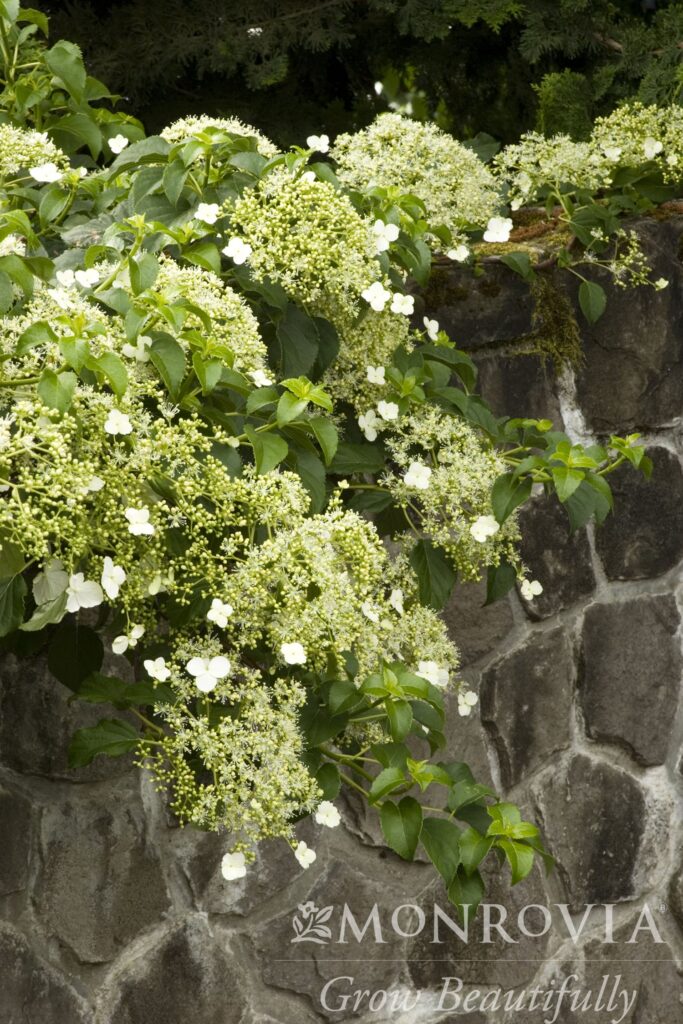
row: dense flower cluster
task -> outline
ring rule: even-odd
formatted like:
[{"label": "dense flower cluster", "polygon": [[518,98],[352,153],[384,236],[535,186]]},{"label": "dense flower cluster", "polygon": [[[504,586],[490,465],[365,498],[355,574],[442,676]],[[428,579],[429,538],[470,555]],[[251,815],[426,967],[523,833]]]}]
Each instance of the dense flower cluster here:
[{"label": "dense flower cluster", "polygon": [[66,155],[51,141],[46,133],[21,129],[9,124],[0,124],[0,174],[3,178],[14,177],[22,170],[27,177],[31,172],[30,168],[37,169],[37,176],[32,175],[36,181],[58,180],[69,165]]},{"label": "dense flower cluster", "polygon": [[425,205],[430,226],[445,225],[456,239],[466,229],[485,225],[500,207],[500,197],[493,177],[475,153],[432,124],[418,122],[395,113],[381,114],[368,128],[354,134],[339,135],[331,151],[338,164],[338,177],[351,187],[364,190],[377,186],[396,189],[417,196]]},{"label": "dense flower cluster", "polygon": [[181,143],[202,134],[206,134],[210,137],[219,137],[224,133],[235,135],[256,140],[257,151],[266,157],[272,157],[277,153],[277,149],[272,142],[252,126],[246,124],[236,117],[224,118],[218,118],[205,115],[201,116],[190,116],[177,120],[163,129],[160,134],[168,142],[172,144]]},{"label": "dense flower cluster", "polygon": [[535,131],[523,135],[519,143],[506,146],[494,159],[495,168],[503,182],[507,183],[509,191],[508,197],[513,210],[544,197],[549,187],[560,188],[566,184],[575,188],[598,191],[610,183],[613,166],[606,155],[601,153],[588,142],[576,142],[565,135],[556,135],[549,139]]}]

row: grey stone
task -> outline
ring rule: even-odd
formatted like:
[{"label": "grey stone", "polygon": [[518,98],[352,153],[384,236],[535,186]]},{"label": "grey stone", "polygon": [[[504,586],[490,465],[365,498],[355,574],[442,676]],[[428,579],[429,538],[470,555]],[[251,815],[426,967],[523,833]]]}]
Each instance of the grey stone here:
[{"label": "grey stone", "polygon": [[675,600],[671,595],[646,596],[613,604],[596,604],[587,609],[584,623],[580,681],[580,694],[588,735],[594,739],[618,743],[626,747],[639,763],[648,766],[662,764],[666,758],[678,694],[681,664],[680,645],[676,635],[680,622]]},{"label": "grey stone", "polygon": [[[609,290],[608,311],[592,326],[579,316],[586,361],[577,375],[577,389],[580,404],[590,428],[599,433],[623,433],[638,429],[664,426],[680,415],[683,404],[683,352],[681,348],[681,320],[680,297],[683,286],[683,271],[678,256],[683,227],[683,218],[675,217],[663,222],[646,219],[634,224],[651,268],[651,279],[663,277],[670,281],[669,287],[659,293],[650,287],[617,289],[609,287],[609,277],[604,272],[592,275]],[[570,287],[575,296],[577,283]]]},{"label": "grey stone", "polygon": [[572,651],[566,635],[559,628],[547,633],[534,635],[520,648],[495,663],[483,676],[481,696],[482,721],[492,738],[499,756],[503,786],[509,787],[519,782],[569,745],[573,678]]},{"label": "grey stone", "polygon": [[636,873],[642,850],[647,804],[640,782],[624,772],[577,754],[566,767],[560,767],[536,788],[537,816],[541,819],[546,845],[557,860],[557,875],[565,891],[567,900],[576,912],[587,903],[614,903],[630,899],[639,894]]},{"label": "grey stone", "polygon": [[498,416],[550,419],[558,430],[564,428],[557,391],[554,368],[552,362],[537,355],[504,355],[496,353],[475,360],[478,371],[477,389]]},{"label": "grey stone", "polygon": [[614,511],[596,532],[596,546],[609,579],[634,579],[655,577],[674,567],[683,557],[683,476],[679,459],[667,449],[653,446],[647,453],[654,465],[652,476],[648,481],[628,464],[619,468],[608,478],[615,498]]},{"label": "grey stone", "polygon": [[4,788],[0,789],[0,835],[6,838],[0,845],[0,895],[5,896],[24,889],[27,884],[31,858],[32,820],[31,806],[28,800],[16,792]]},{"label": "grey stone", "polygon": [[8,926],[0,925],[0,1019],[3,1024],[92,1024],[93,1019],[89,1007],[67,982],[62,974],[40,959],[30,947],[26,939]]},{"label": "grey stone", "polygon": [[122,790],[110,793],[104,801],[66,801],[47,808],[42,819],[41,870],[37,885],[35,903],[44,927],[49,933],[71,948],[82,962],[95,963],[111,960],[144,928],[157,923],[170,905],[158,856],[146,839],[144,813],[135,793]]},{"label": "grey stone", "polygon": [[513,617],[509,599],[506,597],[485,607],[486,586],[483,582],[456,586],[451,598],[441,614],[448,627],[450,637],[456,644],[460,652],[463,667],[491,654],[496,645],[506,638],[513,627]]},{"label": "grey stone", "polygon": [[553,615],[592,593],[595,587],[595,580],[588,541],[584,529],[571,534],[567,514],[557,498],[537,496],[520,511],[520,525],[522,537],[520,550],[523,561],[528,566],[531,579],[537,579],[543,586],[543,593],[531,601],[521,600],[530,619],[542,619]]},{"label": "grey stone", "polygon": [[682,858],[671,878],[670,882],[668,900],[675,918],[681,931],[683,932],[683,860]]},{"label": "grey stone", "polygon": [[71,770],[68,765],[68,748],[75,730],[94,725],[108,713],[102,706],[68,701],[74,694],[50,675],[44,657],[20,659],[13,655],[3,655],[0,670],[0,762],[19,772],[65,779],[75,782],[93,781],[120,776],[132,769],[134,757],[130,755],[118,758],[99,756],[87,767]]},{"label": "grey stone", "polygon": [[110,1002],[98,1017],[98,1024],[202,1024],[239,1024],[246,1007],[246,995],[241,979],[241,974],[229,952],[224,952],[216,939],[212,938],[206,926],[192,919],[175,930],[159,944],[141,954],[127,970]]}]

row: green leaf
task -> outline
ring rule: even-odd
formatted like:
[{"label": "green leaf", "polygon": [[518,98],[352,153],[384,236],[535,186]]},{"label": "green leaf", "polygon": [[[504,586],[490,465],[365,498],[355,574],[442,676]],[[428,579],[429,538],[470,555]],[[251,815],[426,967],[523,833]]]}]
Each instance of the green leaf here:
[{"label": "green leaf", "polygon": [[132,291],[136,295],[152,287],[159,273],[159,264],[157,259],[153,254],[148,252],[143,254],[138,260],[134,258],[130,260],[128,266]]},{"label": "green leaf", "polygon": [[24,601],[27,591],[26,583],[22,575],[17,574],[0,580],[0,637],[4,637],[15,630],[22,623],[24,611]]},{"label": "green leaf", "polygon": [[419,592],[420,602],[438,610],[443,608],[451,594],[457,575],[443,550],[434,546],[429,540],[420,540],[415,545],[410,554],[410,563],[418,577]]},{"label": "green leaf", "polygon": [[308,399],[300,399],[289,392],[284,392],[281,396],[278,403],[276,415],[278,425],[283,426],[287,423],[295,419],[305,410],[308,403]]},{"label": "green leaf", "polygon": [[304,486],[312,498],[311,511],[315,513],[320,512],[324,506],[326,494],[326,475],[325,468],[320,458],[314,453],[299,449],[296,453],[296,471],[300,477]]},{"label": "green leaf", "polygon": [[245,426],[245,432],[253,447],[256,470],[259,475],[264,475],[272,471],[287,455],[289,450],[287,442],[280,436],[265,432],[258,432],[250,426]]},{"label": "green leaf", "polygon": [[405,783],[404,772],[396,766],[392,766],[383,770],[377,775],[372,784],[369,795],[369,799],[370,803],[374,803]]},{"label": "green leaf", "polygon": [[460,855],[462,867],[469,876],[473,873],[488,854],[494,841],[493,837],[482,836],[476,829],[466,828],[460,836]]},{"label": "green leaf", "polygon": [[78,690],[78,699],[93,703],[109,703],[121,708],[132,706],[149,706],[159,703],[172,703],[174,699],[173,691],[169,687],[148,680],[132,683],[128,683],[116,677],[106,676],[98,672],[94,672],[83,681]]},{"label": "green leaf", "polygon": [[460,862],[460,853],[459,842],[461,830],[450,820],[431,817],[425,817],[422,828],[421,841],[430,859],[443,878],[448,887],[452,882]]},{"label": "green leaf", "polygon": [[330,465],[330,469],[332,473],[343,476],[355,473],[372,473],[379,472],[385,466],[385,459],[381,450],[377,447],[369,444],[342,442],[338,445],[337,451]]},{"label": "green leaf", "polygon": [[100,129],[93,119],[85,113],[76,112],[67,114],[51,123],[49,130],[54,142],[66,151],[72,153],[82,148],[83,144],[87,146],[93,158],[98,156],[102,148],[102,134]]},{"label": "green leaf", "polygon": [[110,166],[109,170],[112,175],[120,174],[121,172],[139,164],[165,161],[171,148],[168,142],[158,136],[150,136],[140,141],[129,145],[116,159]]},{"label": "green leaf", "polygon": [[504,596],[510,591],[515,584],[517,577],[516,569],[503,560],[498,566],[489,566],[487,573],[487,592],[485,606],[490,605]]},{"label": "green leaf", "polygon": [[512,876],[512,886],[521,881],[529,874],[533,867],[534,859],[534,850],[525,844],[506,839],[501,839],[496,841],[496,846],[503,850],[511,868]]},{"label": "green leaf", "polygon": [[40,345],[48,345],[54,343],[57,339],[57,335],[46,321],[37,321],[25,330],[18,338],[16,352],[17,356],[21,356],[25,354],[33,348]]},{"label": "green leaf", "polygon": [[62,189],[54,187],[47,191],[43,196],[40,202],[38,211],[41,222],[44,225],[57,218],[64,210],[69,200],[69,193]]},{"label": "green leaf", "polygon": [[104,654],[102,642],[98,634],[90,627],[78,624],[72,620],[68,619],[62,622],[53,636],[48,653],[48,667],[56,679],[73,691],[77,691],[83,680],[93,672],[98,671],[101,666]]},{"label": "green leaf", "polygon": [[86,82],[86,73],[79,48],[73,43],[61,39],[50,49],[44,52],[43,59],[50,70],[63,84],[71,96],[78,102],[83,98]]},{"label": "green leaf", "polygon": [[519,480],[514,478],[513,473],[506,473],[496,478],[491,491],[491,499],[493,511],[497,522],[502,525],[515,509],[521,504],[527,500],[531,493],[532,482],[530,478]]},{"label": "green leaf", "polygon": [[120,719],[103,719],[96,726],[79,730],[74,734],[69,748],[68,761],[71,768],[84,767],[91,763],[95,756],[102,754],[113,757],[121,756],[135,749],[140,739],[140,735],[132,725]]},{"label": "green leaf", "polygon": [[333,800],[338,796],[341,786],[341,781],[338,765],[327,762],[320,766],[315,775],[316,780],[322,791],[322,800]]},{"label": "green leaf", "polygon": [[62,413],[66,412],[71,404],[76,385],[77,379],[74,373],[70,371],[65,371],[58,374],[51,370],[44,368],[37,386],[38,394],[45,405]]},{"label": "green leaf", "polygon": [[319,337],[315,321],[290,302],[277,326],[277,337],[281,347],[281,360],[283,376],[294,377],[306,374],[313,366],[318,355]]},{"label": "green leaf", "polygon": [[380,809],[380,817],[383,834],[390,848],[405,860],[412,861],[417,847],[422,827],[422,809],[420,805],[414,798],[406,796],[397,804],[387,800]]},{"label": "green leaf", "polygon": [[593,282],[583,281],[580,286],[578,295],[580,307],[586,318],[590,323],[595,323],[602,315],[606,307],[607,298],[604,289],[599,285]]},{"label": "green leaf", "polygon": [[0,312],[4,313],[13,305],[14,299],[14,293],[11,278],[4,270],[0,270]]},{"label": "green leaf", "polygon": [[576,490],[566,501],[564,505],[569,517],[571,531],[574,532],[584,526],[593,515],[600,524],[610,511],[610,503],[606,497],[596,489],[587,481],[583,481]]},{"label": "green leaf", "polygon": [[195,352],[192,359],[193,368],[198,379],[204,394],[211,392],[219,383],[223,368],[223,363],[217,359],[204,359],[199,353]]},{"label": "green leaf", "polygon": [[63,618],[66,612],[67,596],[66,591],[55,598],[37,607],[31,619],[21,625],[20,629],[25,632],[38,632],[46,626],[52,624],[60,622]]},{"label": "green leaf", "polygon": [[312,417],[309,422],[322,451],[325,462],[325,464],[329,466],[333,459],[337,450],[339,442],[339,438],[337,429],[332,421],[325,417],[322,416],[318,417]]},{"label": "green leaf", "polygon": [[576,490],[584,480],[584,475],[582,471],[566,466],[551,467],[551,471],[555,487],[559,500],[564,503]]},{"label": "green leaf", "polygon": [[176,398],[185,373],[186,364],[184,351],[178,342],[171,335],[160,332],[153,332],[154,341],[148,351],[149,351],[151,361],[158,371],[171,397]]},{"label": "green leaf", "polygon": [[0,5],[0,15],[2,15],[3,19],[11,23],[15,23],[18,17],[20,8],[19,0],[1,0]]},{"label": "green leaf", "polygon": [[386,700],[385,706],[389,723],[391,736],[393,740],[400,742],[404,740],[410,730],[413,720],[413,714],[411,706],[407,701],[399,700]]},{"label": "green leaf", "polygon": [[527,281],[532,280],[535,276],[528,253],[523,252],[512,252],[501,256],[501,261],[507,266]]},{"label": "green leaf", "polygon": [[461,865],[458,869],[448,891],[448,895],[451,902],[457,909],[463,921],[471,919],[476,913],[478,907],[485,894],[485,885],[479,872],[475,871],[469,876]]},{"label": "green leaf", "polygon": [[189,171],[182,160],[176,158],[167,165],[163,173],[162,184],[165,193],[170,203],[176,206],[185,184]]},{"label": "green leaf", "polygon": [[88,360],[89,367],[102,373],[109,383],[113,391],[118,397],[122,397],[128,386],[128,375],[125,365],[119,356],[110,351],[105,351],[99,357]]}]

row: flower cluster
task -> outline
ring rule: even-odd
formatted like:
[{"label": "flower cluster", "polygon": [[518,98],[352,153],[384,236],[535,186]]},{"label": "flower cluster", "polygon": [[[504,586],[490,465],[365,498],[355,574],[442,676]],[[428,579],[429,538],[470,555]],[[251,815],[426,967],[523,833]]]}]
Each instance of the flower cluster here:
[{"label": "flower cluster", "polygon": [[564,134],[547,138],[535,131],[523,135],[519,142],[505,147],[494,159],[495,168],[502,182],[507,183],[509,200],[513,210],[545,197],[549,188],[559,189],[566,185],[590,191],[598,191],[610,183],[614,166],[606,155],[587,142],[576,142]]},{"label": "flower cluster", "polygon": [[22,170],[26,176],[31,175],[37,182],[57,181],[69,166],[67,157],[49,138],[47,133],[22,129],[9,124],[0,124],[0,175],[4,179],[15,177]]},{"label": "flower cluster", "polygon": [[201,116],[190,116],[177,120],[163,129],[160,134],[168,142],[172,144],[182,143],[201,135],[218,140],[225,134],[238,136],[255,140],[257,151],[263,155],[269,158],[276,154],[277,150],[273,143],[255,128],[244,123],[236,117],[220,118],[203,115]]}]

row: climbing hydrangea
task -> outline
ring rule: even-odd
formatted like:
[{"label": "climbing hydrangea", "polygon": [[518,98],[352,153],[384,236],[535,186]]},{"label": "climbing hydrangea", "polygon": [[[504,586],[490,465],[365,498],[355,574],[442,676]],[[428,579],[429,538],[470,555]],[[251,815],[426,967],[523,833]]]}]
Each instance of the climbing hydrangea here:
[{"label": "climbing hydrangea", "polygon": [[53,143],[45,132],[31,131],[16,127],[10,124],[0,124],[0,175],[4,178],[14,177],[21,171],[28,176],[29,168],[53,165],[59,177],[70,165],[65,154]]},{"label": "climbing hydrangea", "polygon": [[207,134],[215,138],[223,133],[227,133],[255,140],[257,151],[266,157],[272,157],[278,152],[273,143],[255,128],[244,123],[236,117],[220,118],[203,115],[201,116],[189,116],[176,121],[164,128],[161,132],[161,137],[171,144],[181,143],[201,134]]}]

